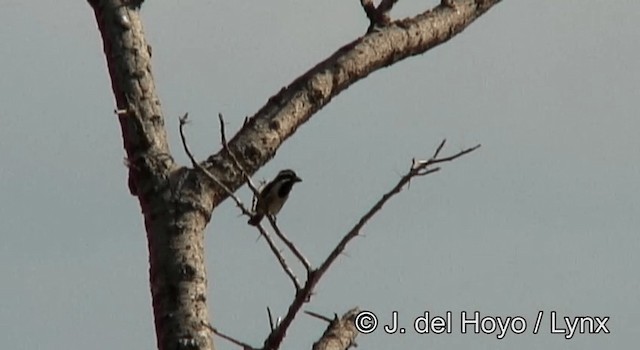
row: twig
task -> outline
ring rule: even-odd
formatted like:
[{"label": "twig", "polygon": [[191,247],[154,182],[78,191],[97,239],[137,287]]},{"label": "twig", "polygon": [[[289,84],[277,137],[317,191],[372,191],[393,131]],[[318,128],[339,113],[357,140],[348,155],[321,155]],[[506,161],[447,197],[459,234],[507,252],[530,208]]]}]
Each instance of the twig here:
[{"label": "twig", "polygon": [[[239,198],[214,175],[196,161],[187,144],[183,126],[188,122],[188,112],[183,117],[179,118],[179,130],[182,142],[185,152],[191,161],[192,165],[197,169],[202,172],[211,180],[219,186],[233,199],[244,215],[251,217],[252,213],[244,206]],[[289,266],[269,235],[263,228],[260,228],[260,232],[267,242],[271,250],[274,254],[285,272],[292,281],[297,291],[301,289],[300,283]],[[224,129],[222,126],[221,130],[223,137],[224,143],[226,146],[226,138],[224,138]],[[222,124],[222,118],[220,114],[220,119]]]},{"label": "twig", "polygon": [[330,323],[333,321],[331,318],[325,316],[311,311],[305,310],[303,312],[311,316],[327,322]]},{"label": "twig", "polygon": [[[220,128],[220,135],[223,148],[227,150],[233,163],[238,169],[246,180],[249,187],[254,194],[254,198],[258,197],[259,192],[253,183],[248,173],[244,169],[233,151],[229,148],[226,137],[225,124],[223,115],[219,112],[218,117]],[[279,249],[275,245],[273,241],[264,228],[259,227],[260,234],[265,238],[271,250],[274,254],[285,272],[292,281],[297,291],[301,289],[300,283],[295,275],[286,262]],[[286,244],[287,242],[283,240]]]},{"label": "twig", "polygon": [[301,286],[297,278],[291,269],[286,262],[284,257],[273,241],[270,236],[264,228],[259,224],[258,228],[262,237],[264,237],[268,244],[271,250],[276,257],[282,268],[287,275],[292,281],[297,292],[301,290]]},{"label": "twig", "polygon": [[245,350],[257,350],[259,349],[255,348],[248,344],[236,339],[221,332],[214,327],[204,321],[201,323],[213,333],[218,336],[232,343],[241,347]]},{"label": "twig", "polygon": [[193,166],[204,174],[212,181],[221,188],[234,200],[236,204],[241,210],[244,215],[251,217],[251,212],[245,207],[240,199],[225,185],[214,175],[196,161],[188,146],[185,135],[184,130],[184,126],[188,121],[188,113],[185,113],[184,116],[179,118],[179,131],[184,150],[191,162]]},{"label": "twig", "polygon": [[479,145],[466,149],[451,156],[443,158],[437,158],[437,157],[447,141],[443,140],[436,150],[434,154],[429,160],[423,161],[413,162],[409,170],[398,182],[391,190],[384,194],[378,202],[364,215],[360,219],[356,225],[347,233],[330,254],[317,271],[319,274],[323,274],[343,251],[350,240],[357,236],[362,228],[377,212],[381,210],[385,203],[395,195],[399,193],[405,185],[409,183],[412,178],[416,176],[424,176],[439,171],[439,167],[431,169],[427,169],[429,166],[440,163],[452,161],[479,148]]},{"label": "twig", "polygon": [[263,347],[266,350],[277,349],[284,338],[287,330],[304,303],[308,301],[317,283],[331,265],[344,250],[349,242],[358,235],[360,231],[369,220],[379,211],[380,211],[386,202],[401,191],[404,186],[408,184],[413,177],[422,176],[433,173],[439,170],[440,168],[427,169],[429,166],[440,163],[452,161],[479,148],[480,145],[466,149],[451,156],[443,158],[437,158],[445,144],[446,140],[443,140],[436,150],[434,154],[429,160],[423,161],[413,161],[409,170],[397,183],[393,188],[386,193],[367,211],[347,234],[342,239],[336,246],[319,268],[311,271],[303,288],[298,292],[290,305],[287,313],[275,330],[271,332],[265,341]]},{"label": "twig", "polygon": [[278,236],[300,261],[305,268],[308,275],[312,270],[311,266],[308,260],[293,243],[293,242],[286,237],[278,227],[276,222],[272,216],[266,215],[277,236]]},{"label": "twig", "polygon": [[275,325],[273,319],[271,311],[269,307],[265,308],[267,309],[268,318],[270,327],[270,331],[273,331],[275,329]]},{"label": "twig", "polygon": [[240,171],[247,182],[248,186],[256,197],[259,193],[259,191],[253,183],[249,175],[241,164],[233,151],[229,147],[227,142],[225,128],[225,124],[224,119],[222,113],[218,113],[218,118],[220,126],[221,141],[224,149],[227,150],[233,163]]}]

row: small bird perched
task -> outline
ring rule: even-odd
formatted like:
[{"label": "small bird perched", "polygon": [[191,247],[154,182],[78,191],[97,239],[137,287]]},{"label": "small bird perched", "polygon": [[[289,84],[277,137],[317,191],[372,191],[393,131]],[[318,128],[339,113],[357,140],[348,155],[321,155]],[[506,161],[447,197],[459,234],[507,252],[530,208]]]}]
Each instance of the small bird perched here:
[{"label": "small bird perched", "polygon": [[302,181],[293,170],[287,169],[280,171],[274,179],[263,187],[257,197],[255,213],[248,222],[251,225],[257,226],[265,215],[276,215],[281,209],[287,199],[290,192],[294,184]]}]

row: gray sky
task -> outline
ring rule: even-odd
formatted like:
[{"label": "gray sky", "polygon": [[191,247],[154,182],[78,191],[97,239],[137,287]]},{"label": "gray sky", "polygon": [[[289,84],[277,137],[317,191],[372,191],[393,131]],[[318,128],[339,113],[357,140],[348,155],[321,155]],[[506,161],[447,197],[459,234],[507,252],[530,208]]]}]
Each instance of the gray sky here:
[{"label": "gray sky", "polygon": [[[631,348],[640,328],[640,278],[637,273],[640,223],[640,152],[638,107],[640,93],[638,1],[527,0],[503,2],[449,43],[370,76],[341,94],[284,144],[273,161],[257,174],[256,179],[271,178],[280,168],[291,167],[303,178],[279,217],[279,224],[317,265],[364,211],[405,172],[412,158],[428,157],[443,138],[449,139],[445,152],[452,153],[481,142],[482,149],[445,167],[439,174],[412,182],[410,190],[402,192],[365,228],[365,237],[356,239],[322,282],[307,309],[331,316],[355,306],[378,313],[385,324],[396,309],[405,328],[427,309],[433,314],[453,313],[452,335],[385,334],[380,330],[357,338],[362,349],[414,348],[481,349],[578,349]],[[14,349],[155,349],[150,299],[146,242],[138,202],[128,194],[121,137],[98,31],[90,7],[81,1],[32,2],[4,0],[0,6],[0,224],[2,235],[0,250],[0,338],[4,347]],[[177,117],[188,110],[193,120],[187,131],[192,148],[200,159],[219,149],[216,113],[225,114],[230,135],[280,88],[366,30],[367,23],[357,0],[224,2],[210,1],[149,1],[143,9],[146,32],[153,49],[153,66],[175,157],[186,165],[177,134]],[[265,244],[229,201],[215,211],[206,238],[210,306],[216,327],[257,346],[269,331],[265,307],[283,315],[294,293]],[[522,316],[528,323],[523,335],[459,334],[460,312],[480,311],[482,316]],[[550,332],[550,311],[562,316],[608,316],[609,335],[576,335],[571,341]],[[309,348],[326,327],[321,321],[302,315],[298,317],[282,349]],[[400,18],[434,5],[436,1],[400,1],[393,13]],[[545,311],[539,334],[531,334],[539,310]],[[218,338],[218,349],[238,349]],[[238,193],[247,202],[251,201],[245,188]]]}]

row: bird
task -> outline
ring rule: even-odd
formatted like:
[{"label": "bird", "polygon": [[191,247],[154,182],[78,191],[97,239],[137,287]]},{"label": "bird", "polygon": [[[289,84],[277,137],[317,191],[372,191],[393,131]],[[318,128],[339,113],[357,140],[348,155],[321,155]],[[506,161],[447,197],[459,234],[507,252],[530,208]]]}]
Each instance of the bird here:
[{"label": "bird", "polygon": [[280,171],[274,179],[263,187],[258,194],[255,208],[255,212],[248,222],[249,225],[257,226],[261,221],[265,215],[277,215],[286,201],[292,188],[295,183],[302,182],[302,180],[292,169],[285,169]]}]

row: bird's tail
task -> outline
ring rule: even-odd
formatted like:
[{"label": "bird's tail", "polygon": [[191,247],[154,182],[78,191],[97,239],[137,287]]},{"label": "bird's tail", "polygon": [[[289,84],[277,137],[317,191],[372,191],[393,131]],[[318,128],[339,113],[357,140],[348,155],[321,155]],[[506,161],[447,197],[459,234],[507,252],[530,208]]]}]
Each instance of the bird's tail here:
[{"label": "bird's tail", "polygon": [[255,226],[256,226],[260,223],[264,216],[264,214],[259,214],[257,213],[249,219],[248,224]]}]

